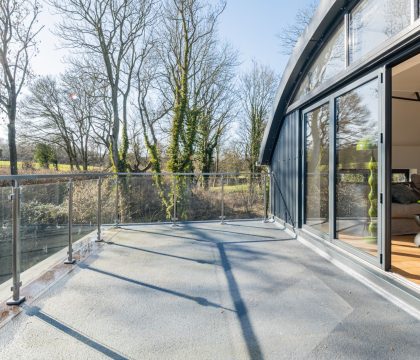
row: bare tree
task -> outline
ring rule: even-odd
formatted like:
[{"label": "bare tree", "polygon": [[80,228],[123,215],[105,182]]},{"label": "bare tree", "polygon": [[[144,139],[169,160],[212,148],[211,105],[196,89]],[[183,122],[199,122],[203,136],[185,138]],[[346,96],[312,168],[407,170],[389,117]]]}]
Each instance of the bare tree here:
[{"label": "bare tree", "polygon": [[74,166],[79,167],[76,151],[74,144],[75,141],[73,131],[69,127],[66,120],[65,98],[68,94],[63,93],[60,86],[54,78],[50,76],[46,76],[38,79],[30,88],[30,95],[22,101],[23,115],[27,118],[23,123],[21,134],[23,139],[31,141],[35,143],[44,142],[58,146],[62,146],[67,154],[71,168]]},{"label": "bare tree", "polygon": [[[144,146],[147,150],[149,162],[143,170],[151,169],[155,173],[160,173],[162,170],[162,161],[161,156],[164,139],[166,135],[162,130],[165,126],[166,116],[172,107],[172,103],[167,95],[169,91],[166,83],[162,82],[163,77],[161,65],[158,54],[155,47],[150,56],[146,58],[138,68],[136,74],[136,84],[137,98],[135,104],[140,123],[134,122],[133,127],[135,127],[137,136],[142,135]],[[140,148],[138,145],[133,144],[133,149],[135,145]],[[140,139],[136,140],[139,144]]]},{"label": "bare tree", "polygon": [[98,145],[106,145],[98,139],[94,130],[96,123],[106,124],[110,125],[106,118],[100,118],[103,102],[103,93],[108,91],[102,88],[102,84],[96,77],[88,77],[77,71],[79,69],[70,67],[58,80],[48,76],[39,78],[30,88],[30,94],[23,103],[23,112],[27,119],[22,130],[24,138],[36,142],[43,142],[53,144],[62,148],[66,151],[71,168],[87,170],[90,160],[90,156]]},{"label": "bare tree", "polygon": [[72,130],[74,142],[73,146],[76,151],[78,163],[81,163],[83,171],[88,170],[91,151],[94,147],[98,146],[101,142],[96,139],[94,129],[96,123],[101,123],[110,125],[106,118],[100,118],[100,108],[102,104],[103,94],[108,92],[108,88],[107,84],[99,81],[94,75],[89,77],[81,75],[77,67],[68,69],[61,77],[61,93],[68,93],[64,98],[64,104],[66,111],[66,125]]},{"label": "bare tree", "polygon": [[67,46],[76,49],[80,49],[91,57],[96,59],[106,77],[110,90],[110,98],[112,114],[112,129],[109,140],[109,151],[112,164],[116,171],[125,172],[127,167],[126,161],[128,149],[128,107],[133,78],[137,61],[148,54],[149,44],[150,27],[154,20],[154,0],[100,0],[92,1],[70,0],[49,0],[62,15],[64,19],[60,25],[57,32]]},{"label": "bare tree", "polygon": [[143,138],[143,132],[140,125],[139,127],[137,119],[132,119],[129,124],[129,132],[128,132],[130,147],[128,157],[127,165],[131,173],[135,173],[146,172],[151,168],[153,164],[149,158],[147,149],[144,145]]},{"label": "bare tree", "polygon": [[245,155],[244,153],[242,144],[235,139],[229,139],[231,140],[225,139],[225,144],[220,143],[217,147],[223,146],[224,149],[220,151],[220,157],[218,160],[218,167],[217,171],[226,172],[239,172],[248,171],[248,165],[245,159]]},{"label": "bare tree", "polygon": [[290,55],[300,37],[308,26],[311,21],[314,14],[318,6],[319,0],[312,0],[306,7],[299,9],[292,24],[289,24],[283,27],[277,36],[280,41],[281,51],[284,55]]},{"label": "bare tree", "polygon": [[271,109],[278,83],[278,78],[272,69],[266,66],[260,65],[254,62],[251,71],[242,76],[240,80],[240,86],[239,91],[242,107],[242,122],[240,125],[240,134],[250,173],[258,172],[259,170],[256,166],[259,154],[260,147],[264,131]]},{"label": "bare tree", "polygon": [[91,137],[96,149],[99,150],[98,158],[102,159],[109,154],[108,149],[111,149],[111,137],[113,122],[113,113],[111,97],[111,92],[107,76],[102,71],[101,63],[100,59],[84,56],[80,58],[68,58],[69,67],[66,74],[76,74],[76,76],[72,76],[80,85],[76,87],[83,96],[90,98],[88,104],[92,102],[95,104],[91,119],[92,123],[91,131],[92,131]]},{"label": "bare tree", "polygon": [[10,171],[12,175],[18,174],[17,161],[16,134],[16,123],[18,98],[30,74],[30,61],[36,50],[36,44],[35,39],[41,28],[36,24],[40,9],[38,0],[2,0],[0,3],[0,110],[7,114],[8,122],[8,136],[10,159]]},{"label": "bare tree", "polygon": [[238,64],[237,53],[227,46],[219,50],[212,49],[213,55],[206,61],[206,65],[203,70],[199,75],[199,79],[195,82],[193,102],[194,108],[198,110],[197,137],[197,159],[199,170],[203,173],[207,173],[213,171],[215,152],[223,135],[233,120],[238,111],[237,102],[237,94],[232,90],[235,86],[235,71]]},{"label": "bare tree", "polygon": [[205,59],[209,56],[212,45],[216,40],[216,27],[218,19],[227,4],[223,1],[219,2],[216,6],[212,6],[202,0],[167,0],[164,7],[163,22],[159,52],[161,60],[164,65],[164,75],[168,84],[167,88],[171,90],[171,101],[173,105],[173,109],[171,113],[170,136],[168,151],[168,169],[173,172],[187,172],[192,171],[194,145],[196,141],[199,109],[195,108],[191,100],[193,91],[197,90],[192,83],[197,79],[197,74],[204,70],[206,63]]}]

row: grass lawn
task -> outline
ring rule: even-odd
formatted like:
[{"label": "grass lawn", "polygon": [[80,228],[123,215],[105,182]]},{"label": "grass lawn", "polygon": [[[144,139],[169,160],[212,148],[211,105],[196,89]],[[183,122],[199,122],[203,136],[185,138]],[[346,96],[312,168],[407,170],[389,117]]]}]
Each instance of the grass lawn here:
[{"label": "grass lawn", "polygon": [[[224,185],[224,192],[227,193],[245,192],[246,191],[249,189],[249,184],[237,184],[233,185]],[[221,186],[217,186],[215,187],[209,187],[210,191],[215,192],[220,192],[221,190]]]},{"label": "grass lawn", "polygon": [[[71,170],[70,165],[68,164],[58,164],[58,171],[66,172],[70,172]],[[6,160],[0,160],[0,167],[5,168],[3,167],[8,167],[10,166],[10,162]],[[45,168],[41,167],[39,163],[33,162],[32,163],[32,167],[38,170],[43,169]],[[101,168],[93,166],[88,166],[88,170],[91,171],[101,170]],[[20,161],[18,161],[18,169],[23,169],[24,162]],[[54,166],[50,164],[49,169],[54,170],[55,170]]]}]

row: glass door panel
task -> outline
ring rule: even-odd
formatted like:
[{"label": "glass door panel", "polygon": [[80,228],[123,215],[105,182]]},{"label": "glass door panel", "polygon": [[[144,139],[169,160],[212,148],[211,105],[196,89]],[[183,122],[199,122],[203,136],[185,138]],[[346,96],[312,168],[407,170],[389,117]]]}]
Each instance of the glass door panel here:
[{"label": "glass door panel", "polygon": [[305,131],[305,210],[304,224],[324,234],[329,234],[329,122],[329,105],[328,103],[308,112],[304,115]]},{"label": "glass door panel", "polygon": [[379,122],[378,81],[376,79],[337,98],[336,103],[336,199],[335,218],[336,238],[349,244],[371,255],[377,256],[378,246],[378,160]]}]

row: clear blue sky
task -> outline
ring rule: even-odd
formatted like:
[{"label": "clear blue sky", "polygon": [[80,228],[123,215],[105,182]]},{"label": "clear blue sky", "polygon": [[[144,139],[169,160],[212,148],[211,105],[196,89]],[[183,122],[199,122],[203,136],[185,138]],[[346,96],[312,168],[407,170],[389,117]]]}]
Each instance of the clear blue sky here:
[{"label": "clear blue sky", "polygon": [[305,7],[313,1],[311,0],[227,0],[227,7],[221,19],[220,35],[240,51],[243,63],[243,67],[246,69],[253,59],[261,63],[269,65],[276,71],[281,73],[288,61],[288,56],[281,55],[279,41],[276,36],[284,25],[293,23],[297,10]]}]

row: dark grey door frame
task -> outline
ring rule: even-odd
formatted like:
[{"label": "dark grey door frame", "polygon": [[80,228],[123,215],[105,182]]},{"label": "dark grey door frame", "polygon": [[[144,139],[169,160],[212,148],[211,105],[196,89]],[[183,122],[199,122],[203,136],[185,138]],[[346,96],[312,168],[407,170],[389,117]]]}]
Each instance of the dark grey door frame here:
[{"label": "dark grey door frame", "polygon": [[384,122],[383,127],[384,131],[382,149],[383,147],[383,159],[384,163],[383,176],[383,190],[383,202],[382,206],[384,210],[383,235],[384,233],[383,250],[384,257],[382,266],[383,270],[387,271],[391,270],[392,256],[392,239],[391,230],[392,208],[391,183],[392,183],[392,66],[384,66],[384,73]]},{"label": "dark grey door frame", "polygon": [[392,259],[392,229],[391,225],[392,213],[392,198],[391,194],[392,172],[392,125],[393,121],[392,114],[392,69],[399,64],[419,54],[420,54],[420,44],[416,44],[416,45],[409,47],[402,51],[396,56],[387,62],[387,64],[383,66],[384,80],[384,104],[383,106],[385,114],[384,119],[384,142],[383,146],[384,158],[384,169],[383,173],[384,185],[383,205],[384,211],[384,224],[383,228],[384,240],[383,252],[384,254],[383,269],[387,271],[391,271]]},{"label": "dark grey door frame", "polygon": [[[378,128],[380,136],[383,138],[384,125],[384,114],[387,114],[384,110],[385,99],[384,72],[384,68],[381,67],[360,78],[359,78],[300,111],[300,119],[301,129],[300,133],[302,154],[300,157],[300,181],[301,187],[299,203],[300,215],[300,222],[302,229],[331,242],[349,252],[378,267],[383,267],[384,241],[384,236],[383,229],[386,223],[381,198],[383,192],[384,180],[384,165],[383,156],[384,152],[381,146],[378,146],[378,153],[379,157],[378,166],[378,241],[377,256],[374,257],[340,240],[336,239],[336,223],[335,219],[336,207],[336,178],[335,174],[336,152],[336,99],[346,93],[356,89],[365,84],[377,79],[378,85],[378,101],[379,111]],[[329,219],[330,225],[329,232],[329,236],[320,233],[304,224],[305,218],[305,201],[306,183],[305,179],[306,163],[306,138],[305,115],[315,109],[325,104],[329,104],[329,125],[330,129],[329,136],[329,144],[330,148],[329,155]],[[380,138],[377,143],[380,145]]]},{"label": "dark grey door frame", "polygon": [[[380,203],[380,199],[382,191],[382,176],[383,162],[381,157],[380,138],[382,132],[383,116],[382,104],[383,102],[383,86],[382,82],[383,74],[383,69],[379,68],[356,80],[332,94],[334,105],[334,117],[333,122],[334,130],[334,148],[333,150],[334,158],[329,160],[334,161],[332,166],[335,172],[336,152],[336,134],[335,130],[336,124],[336,111],[335,100],[341,96],[362,86],[376,79],[378,88],[378,105],[379,109],[378,130],[379,134],[378,143],[378,197],[377,201],[378,205],[378,214],[377,219],[378,223],[377,246],[377,256],[375,257],[368,254],[344,242],[337,239],[335,231],[331,240],[334,244],[376,266],[380,267],[383,256],[382,245],[383,247],[382,224],[384,223],[382,215],[383,211]],[[333,206],[334,224],[335,227],[336,198],[335,194],[336,188],[336,179],[334,175],[334,181],[332,185],[334,192]]]}]

